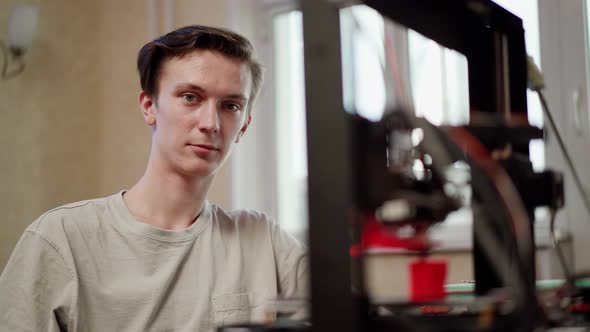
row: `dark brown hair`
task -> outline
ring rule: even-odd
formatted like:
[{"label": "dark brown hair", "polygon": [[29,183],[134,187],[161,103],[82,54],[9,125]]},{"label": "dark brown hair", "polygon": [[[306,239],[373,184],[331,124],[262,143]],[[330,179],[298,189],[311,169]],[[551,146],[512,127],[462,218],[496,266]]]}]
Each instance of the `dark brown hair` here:
[{"label": "dark brown hair", "polygon": [[137,65],[142,90],[153,98],[157,96],[159,74],[163,61],[170,58],[181,57],[197,49],[217,51],[229,57],[238,59],[247,64],[251,72],[252,86],[248,104],[248,114],[256,96],[260,89],[262,81],[262,69],[260,64],[254,59],[252,46],[248,39],[236,33],[226,29],[195,25],[191,25],[170,32],[144,45],[138,54]]}]

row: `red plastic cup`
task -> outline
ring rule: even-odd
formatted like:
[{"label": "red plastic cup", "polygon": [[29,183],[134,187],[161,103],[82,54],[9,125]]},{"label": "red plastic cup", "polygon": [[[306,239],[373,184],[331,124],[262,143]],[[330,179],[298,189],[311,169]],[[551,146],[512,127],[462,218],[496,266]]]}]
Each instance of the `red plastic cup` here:
[{"label": "red plastic cup", "polygon": [[419,302],[439,300],[443,300],[445,297],[445,291],[444,287],[447,270],[447,262],[443,260],[427,261],[424,258],[409,264],[410,300],[414,302]]}]

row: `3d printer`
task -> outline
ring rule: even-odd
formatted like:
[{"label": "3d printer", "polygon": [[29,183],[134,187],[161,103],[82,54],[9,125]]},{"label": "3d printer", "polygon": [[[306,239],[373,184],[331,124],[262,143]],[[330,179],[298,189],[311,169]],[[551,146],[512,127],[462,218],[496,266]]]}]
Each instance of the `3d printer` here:
[{"label": "3d printer", "polygon": [[[547,205],[554,210],[563,206],[563,183],[559,172],[534,172],[528,158],[528,141],[544,136],[543,130],[528,125],[526,96],[527,82],[527,57],[521,20],[489,0],[366,0],[361,2],[390,19],[464,55],[468,62],[470,125],[459,127],[436,127],[401,107],[388,110],[379,121],[371,121],[343,107],[339,11],[352,3],[343,1],[303,0],[302,5],[304,30],[309,189],[309,238],[311,269],[311,324],[225,327],[219,331],[296,331],[532,331],[538,328],[547,329],[560,325],[584,325],[585,316],[572,316],[575,310],[588,309],[583,290],[575,289],[573,279],[555,296],[569,299],[569,303],[539,298],[535,284],[535,246],[533,232],[534,208]],[[409,302],[373,301],[363,289],[363,245],[368,233],[378,234],[380,229],[410,225],[416,231],[410,241],[400,242],[406,249],[427,253],[430,246],[423,231],[460,206],[459,199],[443,189],[449,181],[446,169],[460,159],[469,165],[474,206],[473,258],[475,273],[475,288],[471,298],[459,300],[441,295],[439,288],[421,293]],[[410,160],[420,159],[426,171],[418,178],[409,169]],[[418,128],[424,136],[420,144],[408,144],[410,133]]]}]

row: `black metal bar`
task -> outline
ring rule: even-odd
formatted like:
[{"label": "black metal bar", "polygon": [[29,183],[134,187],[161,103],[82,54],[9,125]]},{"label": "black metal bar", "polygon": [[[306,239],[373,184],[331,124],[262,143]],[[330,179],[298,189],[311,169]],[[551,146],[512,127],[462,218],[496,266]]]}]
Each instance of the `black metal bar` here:
[{"label": "black metal bar", "polygon": [[366,0],[362,2],[373,8],[385,16],[398,23],[418,32],[444,46],[464,54],[468,58],[470,105],[472,110],[495,112],[500,108],[496,94],[498,81],[506,80],[499,74],[502,70],[495,61],[494,37],[499,34],[507,38],[508,65],[510,70],[509,91],[511,112],[526,113],[526,55],[522,20],[504,9],[490,0]]},{"label": "black metal bar", "polygon": [[335,5],[323,0],[303,0],[302,5],[303,21],[306,109],[308,161],[309,236],[311,277],[312,323],[313,331],[334,331],[345,332],[357,330],[357,316],[361,313],[355,306],[355,301],[351,289],[351,267],[349,254],[350,238],[349,232],[352,202],[353,177],[351,167],[351,155],[353,151],[350,144],[352,136],[349,120],[343,106],[339,14],[339,10]]},{"label": "black metal bar", "polygon": [[465,54],[469,47],[475,37],[473,28],[480,25],[477,21],[477,17],[467,8],[462,0],[447,0],[443,1],[437,0],[365,0],[363,3],[375,9],[382,15],[431,39],[444,46],[458,51]]}]

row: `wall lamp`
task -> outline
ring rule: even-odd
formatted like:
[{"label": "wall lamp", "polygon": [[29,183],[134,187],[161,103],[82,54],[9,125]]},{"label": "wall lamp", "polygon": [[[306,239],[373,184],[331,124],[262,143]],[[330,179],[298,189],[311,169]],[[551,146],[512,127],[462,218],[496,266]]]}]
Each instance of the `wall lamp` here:
[{"label": "wall lamp", "polygon": [[30,47],[37,27],[38,11],[37,7],[21,5],[16,7],[9,19],[8,34],[6,41],[0,39],[0,50],[2,53],[2,64],[0,76],[3,80],[13,78],[22,73],[25,67],[24,56],[27,51]]}]

